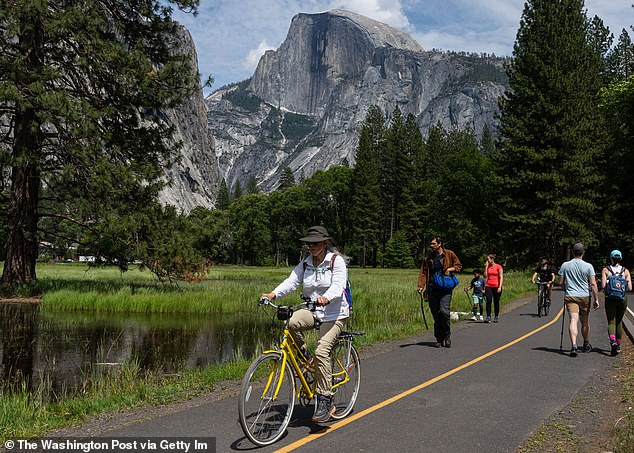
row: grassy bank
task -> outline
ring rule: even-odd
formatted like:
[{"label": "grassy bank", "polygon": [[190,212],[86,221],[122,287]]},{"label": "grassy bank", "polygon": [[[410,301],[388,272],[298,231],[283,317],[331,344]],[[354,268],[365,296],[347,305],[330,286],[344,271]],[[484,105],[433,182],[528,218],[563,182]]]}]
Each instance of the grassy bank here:
[{"label": "grassy bank", "polygon": [[[202,316],[220,313],[253,313],[259,294],[272,289],[289,274],[290,268],[215,267],[205,282],[197,284],[162,285],[148,273],[135,269],[123,274],[114,269],[86,270],[85,266],[61,264],[57,265],[41,265],[38,269],[39,280],[37,289],[42,295],[42,310],[52,316],[68,311],[81,311],[88,315],[95,312],[190,313]],[[81,394],[46,403],[47,389],[41,388],[32,395],[26,390],[0,396],[0,440],[37,437],[49,431],[78,423],[93,415],[135,407],[145,404],[164,404],[208,391],[222,381],[240,379],[248,366],[249,358],[237,357],[233,362],[214,367],[184,371],[175,376],[143,373],[136,364],[128,364],[114,374],[86,383]],[[421,332],[424,328],[416,286],[418,270],[354,269],[349,271],[354,295],[354,317],[349,327],[367,332],[359,341],[364,345],[407,337]],[[529,274],[508,272],[502,302],[506,303],[533,290]],[[460,275],[461,284],[454,293],[452,310],[470,312],[470,302],[462,289],[472,279],[470,274]],[[294,295],[285,299],[290,303],[300,302]],[[432,318],[427,310],[427,323],[432,329]],[[260,314],[268,318],[271,312]]]}]

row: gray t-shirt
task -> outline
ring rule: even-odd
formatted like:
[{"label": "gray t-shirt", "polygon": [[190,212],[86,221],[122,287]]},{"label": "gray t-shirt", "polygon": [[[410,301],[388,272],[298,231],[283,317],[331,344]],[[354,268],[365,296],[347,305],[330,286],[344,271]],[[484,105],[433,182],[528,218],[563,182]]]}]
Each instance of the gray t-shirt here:
[{"label": "gray t-shirt", "polygon": [[580,297],[588,297],[590,294],[589,278],[596,275],[592,265],[578,258],[575,258],[571,260],[563,263],[559,271],[559,276],[563,276],[565,279],[565,296]]}]

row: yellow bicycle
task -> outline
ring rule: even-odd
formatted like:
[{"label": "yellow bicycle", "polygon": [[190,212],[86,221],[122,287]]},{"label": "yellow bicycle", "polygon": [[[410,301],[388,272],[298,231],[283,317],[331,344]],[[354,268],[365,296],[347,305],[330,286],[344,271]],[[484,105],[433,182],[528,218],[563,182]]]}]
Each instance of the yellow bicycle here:
[{"label": "yellow bicycle", "polygon": [[[252,362],[243,379],[239,400],[239,421],[244,432],[251,442],[259,446],[265,446],[274,443],[284,435],[291,418],[296,398],[305,407],[316,397],[313,363],[302,352],[290,334],[289,321],[295,309],[303,308],[315,310],[315,303],[308,298],[302,297],[304,302],[294,306],[284,306],[276,305],[266,298],[260,300],[257,306],[271,306],[277,310],[277,319],[284,322],[281,342],[275,349],[266,351]],[[362,332],[342,332],[331,350],[333,402],[337,408],[332,418],[337,419],[345,418],[352,410],[359,392],[361,373],[359,355],[353,343],[355,335],[362,335]]]}]

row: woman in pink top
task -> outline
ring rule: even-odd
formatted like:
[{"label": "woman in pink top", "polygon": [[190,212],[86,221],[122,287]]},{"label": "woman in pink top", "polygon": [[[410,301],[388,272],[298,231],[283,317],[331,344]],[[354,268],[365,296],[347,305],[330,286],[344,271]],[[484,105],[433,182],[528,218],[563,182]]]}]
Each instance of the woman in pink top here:
[{"label": "woman in pink top", "polygon": [[498,321],[500,304],[500,298],[502,293],[503,281],[503,269],[501,265],[497,263],[495,254],[489,254],[485,266],[485,270],[484,274],[486,281],[485,287],[486,307],[487,316],[486,317],[485,322],[491,322],[491,303],[494,302],[494,315],[493,322],[497,323]]}]

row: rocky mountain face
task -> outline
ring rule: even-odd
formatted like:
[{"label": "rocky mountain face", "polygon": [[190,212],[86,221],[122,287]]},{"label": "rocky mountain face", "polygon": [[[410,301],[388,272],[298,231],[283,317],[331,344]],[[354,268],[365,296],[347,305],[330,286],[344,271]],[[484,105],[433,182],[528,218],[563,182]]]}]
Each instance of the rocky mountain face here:
[{"label": "rocky mountain face", "polygon": [[[214,148],[214,140],[207,123],[207,108],[205,104],[202,88],[199,88],[190,99],[175,109],[169,109],[163,112],[165,120],[175,127],[174,144],[181,142],[180,160],[166,172],[173,183],[161,192],[159,198],[162,203],[175,206],[180,210],[187,212],[197,206],[212,208],[215,202],[219,185],[219,177],[218,164]],[[197,57],[194,42],[187,30],[181,27],[178,41],[183,48],[178,50],[191,55],[193,65],[197,70]]]},{"label": "rocky mountain face", "polygon": [[472,128],[479,135],[487,124],[494,134],[497,128],[498,99],[506,89],[506,76],[503,69],[503,59],[425,50],[410,36],[386,25],[351,12],[334,10],[317,14],[298,14],[293,18],[287,37],[278,50],[266,52],[250,79],[214,92],[207,100],[209,126],[214,137],[220,173],[230,188],[238,182],[244,187],[249,178],[255,176],[262,191],[274,190],[283,167],[289,166],[297,179],[346,160],[353,164],[361,125],[370,106],[375,105],[390,113],[398,106],[405,115],[413,113],[424,136],[431,126],[440,123],[446,128]]}]

